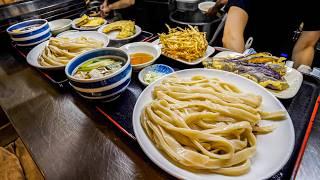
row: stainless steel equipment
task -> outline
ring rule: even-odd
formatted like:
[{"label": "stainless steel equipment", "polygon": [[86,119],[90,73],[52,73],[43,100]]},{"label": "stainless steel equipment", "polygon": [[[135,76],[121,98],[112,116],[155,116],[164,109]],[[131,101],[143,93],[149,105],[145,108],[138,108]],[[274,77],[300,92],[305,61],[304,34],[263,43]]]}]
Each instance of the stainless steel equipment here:
[{"label": "stainless steel equipment", "polygon": [[39,18],[43,18],[49,20],[61,18],[69,18],[80,15],[79,14],[86,9],[85,2],[82,0],[54,0],[56,1],[48,0],[33,0],[29,1],[24,1],[12,4],[0,6],[0,32],[4,31],[8,26],[24,20]]},{"label": "stainless steel equipment", "polygon": [[207,16],[200,11],[198,10],[196,11],[175,11],[171,13],[170,13],[169,17],[170,21],[174,23],[177,26],[184,27],[188,26],[186,25],[198,26],[199,30],[201,31],[206,32],[206,36],[208,41],[212,38],[214,33],[215,33],[218,26],[221,21],[222,17],[211,17]]},{"label": "stainless steel equipment", "polygon": [[177,10],[184,11],[194,11],[198,9],[198,3],[201,1],[199,0],[176,0],[176,6]]},{"label": "stainless steel equipment", "polygon": [[[19,2],[13,4],[5,5],[0,5],[0,38],[3,40],[9,40],[6,30],[10,25],[26,20],[40,18],[46,19],[50,21],[51,20],[62,18],[68,18],[72,19],[79,16],[86,8],[85,1],[81,0],[54,0],[56,1],[48,0],[27,0]],[[7,43],[1,43],[0,45],[7,45]]]}]

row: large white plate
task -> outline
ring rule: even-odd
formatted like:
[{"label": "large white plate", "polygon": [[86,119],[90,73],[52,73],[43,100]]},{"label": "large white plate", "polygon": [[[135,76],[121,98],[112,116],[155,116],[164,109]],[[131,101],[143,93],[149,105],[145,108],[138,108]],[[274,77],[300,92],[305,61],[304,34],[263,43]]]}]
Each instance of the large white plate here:
[{"label": "large white plate", "polygon": [[[86,27],[88,28],[82,27],[78,27],[75,25],[75,21],[78,19],[79,19],[81,18],[77,18],[73,20],[72,23],[72,28],[77,30],[88,31],[96,30],[107,23],[107,22],[104,18],[104,23],[98,26],[92,27]],[[88,18],[92,18],[94,17],[90,17]]]},{"label": "large white plate", "polygon": [[[163,53],[161,54],[167,57],[180,62],[188,65],[196,65],[200,63],[205,59],[209,57],[209,56],[215,52],[215,49],[209,45],[208,46],[206,52],[204,56],[195,60],[191,62],[186,61],[181,59],[174,59],[171,57],[169,57]],[[160,40],[158,39],[152,42],[153,43],[159,45],[161,48]]]},{"label": "large white plate", "polygon": [[132,36],[122,39],[118,39],[116,38],[120,31],[112,31],[108,33],[104,33],[103,30],[106,26],[111,25],[109,24],[102,26],[98,29],[98,33],[99,32],[103,34],[106,34],[109,38],[110,40],[115,41],[123,41],[130,40],[138,36],[142,31],[142,30],[139,26],[135,25],[135,34]]},{"label": "large white plate", "polygon": [[[289,99],[295,96],[299,90],[303,81],[303,75],[298,71],[297,70],[290,67],[286,67],[286,74],[284,77],[284,78],[287,82],[289,86],[290,87],[282,91],[277,91],[266,88],[269,91],[277,97],[281,99]],[[216,58],[234,58],[238,56],[242,56],[242,54],[234,52],[228,51],[224,51],[219,53],[214,56]]]},{"label": "large white plate", "polygon": [[[44,49],[47,45],[49,41],[46,41],[36,46],[28,53],[27,58],[27,62],[32,66],[41,69],[53,70],[57,70],[64,69],[65,66],[61,66],[49,67],[43,66],[39,64],[38,59],[40,55]],[[99,41],[103,41],[104,45],[103,47],[107,47],[108,43],[109,45],[109,40],[107,36],[103,34],[97,32],[89,31],[84,31],[80,32],[73,32],[63,33],[60,35],[57,36],[60,37],[76,38],[81,37],[86,37],[98,40]]]},{"label": "large white plate", "polygon": [[[264,135],[259,135],[257,138],[257,153],[251,160],[251,169],[247,174],[240,176],[227,176],[216,174],[212,174],[196,173],[188,171],[177,166],[164,156],[154,145],[145,132],[140,122],[140,116],[143,109],[146,105],[152,101],[152,92],[155,86],[159,84],[167,75],[148,86],[141,94],[136,102],[133,113],[133,129],[138,142],[145,153],[152,161],[165,171],[178,178],[183,179],[204,179],[227,180],[256,180],[265,179],[272,176],[283,167],[290,157],[294,146],[294,141],[295,137],[294,130],[290,116],[287,113],[287,119],[282,121],[263,121],[264,124],[276,124],[277,128],[271,133]],[[282,104],[268,91],[254,82],[235,74],[225,71],[206,69],[187,69],[189,70],[178,71],[172,74],[184,78],[190,78],[195,75],[202,75],[208,77],[215,77],[227,82],[235,85],[244,92],[250,92],[256,94],[261,95],[263,99],[262,105],[262,109],[266,111],[277,111],[281,110],[286,111]]]}]

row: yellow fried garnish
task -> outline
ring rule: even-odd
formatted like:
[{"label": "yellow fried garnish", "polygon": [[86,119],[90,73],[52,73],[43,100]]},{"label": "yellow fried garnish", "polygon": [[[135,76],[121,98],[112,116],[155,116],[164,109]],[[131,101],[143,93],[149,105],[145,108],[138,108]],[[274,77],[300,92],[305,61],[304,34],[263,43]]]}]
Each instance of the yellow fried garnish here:
[{"label": "yellow fried garnish", "polygon": [[88,19],[89,21],[89,16],[88,16],[85,14],[83,15],[78,19],[75,20],[75,25],[77,26],[81,26],[86,23],[87,23]]},{"label": "yellow fried garnish", "polygon": [[198,28],[197,27],[193,27],[189,25],[189,28],[187,28],[183,29],[179,27],[177,28],[170,28],[167,24],[167,26],[169,30],[168,34],[164,33],[163,33],[159,35],[161,46],[162,44],[162,52],[166,55],[174,59],[179,59],[184,60],[190,62],[202,57],[205,55],[208,45],[208,43],[206,39],[206,34],[203,32],[199,32]]},{"label": "yellow fried garnish", "polygon": [[122,21],[118,21],[111,23],[104,28],[103,31],[105,33],[109,33],[109,32],[117,30],[120,31],[117,36],[116,38],[119,39],[123,39],[131,36],[135,34],[135,23],[134,21],[126,20],[120,20]]}]

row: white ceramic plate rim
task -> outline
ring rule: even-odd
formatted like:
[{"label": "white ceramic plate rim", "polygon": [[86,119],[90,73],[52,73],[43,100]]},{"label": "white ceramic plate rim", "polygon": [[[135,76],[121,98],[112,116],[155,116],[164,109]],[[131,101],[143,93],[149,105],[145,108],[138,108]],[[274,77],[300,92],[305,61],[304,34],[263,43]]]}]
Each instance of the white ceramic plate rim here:
[{"label": "white ceramic plate rim", "polygon": [[[63,68],[67,65],[60,66],[56,66],[52,67],[41,66],[38,61],[38,59],[41,53],[47,44],[48,44],[49,40],[46,40],[33,48],[28,54],[26,59],[27,59],[28,64],[29,64],[34,67],[41,69],[52,70],[56,70],[65,69]],[[102,34],[97,32],[91,31],[93,32],[87,31],[82,31],[84,32],[79,31],[77,32],[72,32],[64,34],[59,35],[56,37],[63,37],[74,36],[75,34],[79,34],[79,36],[84,36],[89,33],[92,34],[96,33],[100,35]],[[109,40],[107,36],[105,36],[104,46],[102,47],[106,47],[109,43]]]},{"label": "white ceramic plate rim", "polygon": [[[215,52],[215,50],[212,46],[208,45],[206,52],[204,56],[195,60],[191,62],[188,62],[184,60],[180,59],[175,59],[166,55],[163,53],[161,54],[169,58],[185,64],[190,65],[196,65],[200,63],[211,55]],[[152,43],[160,46],[161,48],[160,40],[158,39],[152,42]]]},{"label": "white ceramic plate rim", "polygon": [[[263,92],[263,96],[267,96],[269,98],[263,102],[263,106],[267,102],[275,102],[270,105],[276,106],[285,111],[286,110],[279,100],[273,96],[270,92],[253,82],[245,78],[235,74],[229,72],[217,70],[209,69],[198,69],[191,69],[174,72],[174,73],[164,76],[148,86],[144,90],[140,95],[135,105],[132,118],[133,122],[133,127],[135,135],[139,144],[146,155],[156,164],[161,168],[170,174],[178,178],[183,179],[202,179],[205,177],[199,177],[198,174],[193,173],[178,167],[172,163],[166,158],[162,154],[154,145],[144,131],[141,125],[140,120],[141,111],[143,107],[139,106],[147,103],[151,101],[151,94],[148,98],[145,94],[149,94],[151,90],[165,78],[174,74],[178,75],[183,74],[185,78],[190,77],[196,74],[200,74],[209,76],[210,73],[212,77],[215,74],[224,78],[232,77],[240,80],[246,84],[251,86],[255,86],[260,92]],[[280,126],[278,126],[279,129],[277,133],[284,133],[280,131],[280,127],[287,129],[288,134],[282,137],[289,137],[289,142],[280,147],[286,148],[285,155],[281,154],[282,159],[276,159],[277,162],[271,165],[272,171],[266,172],[262,177],[250,177],[256,179],[265,179],[270,177],[279,171],[287,162],[291,156],[293,149],[295,140],[295,136],[292,121],[288,113],[287,114],[287,119],[283,121],[273,122],[271,123],[279,123]],[[219,179],[248,179],[247,177],[239,176],[226,176],[215,174],[210,174],[210,178]],[[252,176],[254,176],[254,170],[253,172],[251,168],[247,175],[253,174]],[[250,159],[253,159],[259,156],[259,152],[257,152],[257,155]],[[261,162],[256,162],[251,163],[254,165],[254,163],[261,164]],[[241,85],[240,90],[246,85]],[[274,133],[278,130],[275,129],[273,133]],[[265,163],[269,163],[266,161],[262,162]],[[252,89],[251,92],[255,92]],[[257,138],[263,138],[262,136]],[[280,124],[282,122],[284,124]],[[258,139],[258,143],[260,142]]]},{"label": "white ceramic plate rim", "polygon": [[106,35],[108,36],[110,40],[115,41],[121,41],[130,40],[138,36],[142,31],[142,29],[137,25],[135,25],[136,33],[132,36],[122,39],[118,39],[110,37],[110,35],[107,35],[110,33],[104,33],[103,30],[106,26],[110,25],[111,24],[107,24],[102,26],[98,29],[98,32]]},{"label": "white ceramic plate rim", "polygon": [[55,70],[62,69],[65,67],[63,66],[48,67],[42,66],[38,63],[38,58],[39,56],[43,50],[47,45],[49,41],[50,40],[47,40],[34,47],[28,54],[26,59],[27,59],[28,64],[29,64],[34,67],[41,69],[46,69]]},{"label": "white ceramic plate rim", "polygon": [[[84,28],[78,27],[75,25],[75,21],[80,18],[75,18],[77,19],[72,20],[72,28],[78,30],[85,31],[96,30],[102,26],[107,24],[107,22],[104,18],[104,23],[98,26],[89,28]],[[93,17],[88,17],[91,18]]]},{"label": "white ceramic plate rim", "polygon": [[[278,92],[278,91],[271,90],[267,88],[266,89],[272,93],[272,94],[281,99],[289,99],[295,96],[298,92],[300,88],[303,81],[303,77],[301,73],[295,69],[290,67],[287,67],[286,65],[286,70],[287,72],[285,76],[284,77],[288,83],[289,84],[289,88],[285,90],[281,91]],[[227,56],[230,55],[238,56],[242,56],[242,54],[240,53],[229,51],[222,51],[215,55],[214,57],[222,58]],[[297,76],[294,79],[294,80],[288,78],[293,75]]]}]

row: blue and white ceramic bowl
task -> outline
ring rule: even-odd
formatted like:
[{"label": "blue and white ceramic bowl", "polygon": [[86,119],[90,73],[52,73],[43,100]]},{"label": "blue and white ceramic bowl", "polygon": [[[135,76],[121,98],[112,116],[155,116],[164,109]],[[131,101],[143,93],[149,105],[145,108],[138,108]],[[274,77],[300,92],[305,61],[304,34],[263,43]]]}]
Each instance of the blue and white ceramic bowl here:
[{"label": "blue and white ceramic bowl", "polygon": [[155,64],[151,66],[149,66],[140,71],[138,77],[139,81],[144,85],[147,86],[150,84],[144,80],[145,75],[148,73],[153,72],[158,74],[161,76],[158,78],[162,78],[161,77],[174,72],[174,69],[169,66],[162,64]]},{"label": "blue and white ceramic bowl", "polygon": [[[128,54],[122,50],[115,48],[101,48],[99,49],[91,50],[81,55],[76,57],[69,62],[65,68],[65,72],[70,82],[70,85],[84,98],[91,100],[97,100],[107,102],[112,101],[118,98],[121,94],[121,93],[125,91],[131,80],[132,68],[130,64],[130,58]],[[73,75],[79,66],[86,62],[88,60],[100,56],[107,56],[120,58],[124,60],[124,66],[120,69],[114,73],[104,77],[96,79],[78,79],[73,77]]]},{"label": "blue and white ceramic bowl", "polygon": [[[31,46],[36,45],[50,38],[52,34],[51,34],[49,25],[46,19],[35,19],[34,20],[30,20],[21,22],[13,25],[8,28],[7,27],[7,32],[10,36],[12,40],[16,42],[18,46]],[[22,28],[25,27],[33,25],[38,25],[36,24],[40,24],[39,26],[29,30],[18,32],[13,30],[17,30]]]}]

